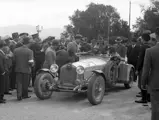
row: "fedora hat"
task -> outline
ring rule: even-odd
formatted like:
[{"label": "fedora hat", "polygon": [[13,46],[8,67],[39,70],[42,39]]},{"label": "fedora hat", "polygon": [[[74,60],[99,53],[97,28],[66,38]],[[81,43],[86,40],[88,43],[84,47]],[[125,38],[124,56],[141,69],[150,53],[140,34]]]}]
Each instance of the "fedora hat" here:
[{"label": "fedora hat", "polygon": [[122,39],[120,37],[116,37],[118,38],[114,41],[118,43],[122,42]]},{"label": "fedora hat", "polygon": [[82,37],[82,35],[81,34],[77,34],[75,37],[75,39],[81,39]]}]

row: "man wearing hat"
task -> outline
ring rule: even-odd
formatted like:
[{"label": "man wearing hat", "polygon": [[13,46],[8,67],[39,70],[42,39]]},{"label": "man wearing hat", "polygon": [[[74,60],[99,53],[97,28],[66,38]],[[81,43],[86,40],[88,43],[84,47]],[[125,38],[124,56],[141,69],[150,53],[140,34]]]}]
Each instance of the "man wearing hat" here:
[{"label": "man wearing hat", "polygon": [[51,69],[50,68],[53,63],[54,65],[56,61],[56,51],[58,50],[59,42],[58,40],[53,40],[52,45],[50,47],[49,46],[45,52],[45,60],[43,66],[43,68]]},{"label": "man wearing hat", "polygon": [[28,36],[30,34],[26,33],[22,33],[18,35],[20,36],[19,37],[23,38]]},{"label": "man wearing hat", "polygon": [[121,44],[122,40],[120,37],[116,37],[118,38],[114,41],[117,43],[116,47],[116,51],[121,57],[125,59],[126,57],[127,49],[122,43]]},{"label": "man wearing hat", "polygon": [[31,66],[32,66],[34,61],[33,60],[33,51],[28,48],[27,45],[28,43],[29,45],[29,39],[28,37],[24,37],[23,40],[23,46],[20,47],[15,49],[14,52],[15,68],[16,75],[17,87],[17,99],[20,100],[27,98],[30,98],[30,96],[28,96],[28,84],[31,72]]},{"label": "man wearing hat", "polygon": [[[140,49],[140,45],[137,44],[137,40],[135,39],[133,39],[131,45],[130,44],[127,48],[127,53],[128,63],[133,65],[136,71],[137,62],[139,55]],[[137,76],[135,76],[135,82],[137,80]]]},{"label": "man wearing hat", "polygon": [[151,116],[151,120],[158,120],[159,118],[159,27],[157,28],[156,29],[156,33],[155,31],[157,42],[158,43],[154,46],[148,49],[147,49],[145,54],[143,67],[142,80],[142,89],[146,89],[146,85],[148,87],[151,97],[151,105],[152,109],[151,114],[152,114]]},{"label": "man wearing hat", "polygon": [[149,43],[150,39],[150,37],[149,33],[143,33],[142,36],[143,45],[141,46],[138,60],[136,70],[136,74],[137,74],[139,79],[138,80],[138,86],[141,91],[141,96],[142,96],[141,100],[137,100],[134,102],[139,103],[147,103],[149,101],[149,97],[147,91],[147,90],[142,89],[141,86],[142,73],[144,61],[145,53],[146,49],[150,48],[151,47]]},{"label": "man wearing hat", "polygon": [[5,64],[6,74],[4,75],[5,83],[5,94],[11,95],[10,91],[9,93],[10,87],[10,82],[11,84],[10,80],[11,80],[9,76],[10,76],[11,68],[12,64],[12,60],[13,54],[10,49],[8,45],[7,44],[3,47],[3,51],[5,54]]},{"label": "man wearing hat", "polygon": [[36,75],[37,69],[38,71],[41,67],[41,60],[43,60],[43,58],[39,58],[39,55],[40,57],[42,53],[41,50],[41,41],[38,36],[38,34],[31,35],[33,36],[33,41],[34,42],[30,43],[29,48],[33,51],[35,63],[35,66],[32,67],[32,86],[34,86],[34,83]]}]

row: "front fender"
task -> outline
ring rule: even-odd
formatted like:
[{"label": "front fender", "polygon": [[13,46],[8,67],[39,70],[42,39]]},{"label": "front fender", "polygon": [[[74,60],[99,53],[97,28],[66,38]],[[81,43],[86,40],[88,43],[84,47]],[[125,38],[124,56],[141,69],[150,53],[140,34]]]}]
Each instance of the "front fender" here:
[{"label": "front fender", "polygon": [[135,75],[135,69],[133,65],[129,64],[128,70],[128,74],[130,74],[131,69],[133,69]]},{"label": "front fender", "polygon": [[92,71],[93,73],[98,74],[100,74],[106,81],[106,77],[102,70],[96,70]]},{"label": "front fender", "polygon": [[57,73],[53,73],[48,69],[45,68],[41,69],[36,73],[39,74],[43,72],[49,73],[50,74],[54,77],[56,77]]}]

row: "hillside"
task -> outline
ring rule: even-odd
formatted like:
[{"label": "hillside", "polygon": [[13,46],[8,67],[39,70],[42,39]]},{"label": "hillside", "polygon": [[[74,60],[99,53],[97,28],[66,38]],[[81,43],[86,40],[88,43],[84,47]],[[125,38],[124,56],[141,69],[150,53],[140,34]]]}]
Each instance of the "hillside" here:
[{"label": "hillside", "polygon": [[[10,37],[12,33],[14,32],[23,33],[21,32],[26,32],[30,34],[35,34],[36,32],[36,28],[35,26],[27,25],[17,25],[15,26],[1,27],[0,28],[0,36],[10,35]],[[40,37],[43,38],[45,38],[49,36],[56,36],[54,37],[58,38],[60,37],[60,33],[64,32],[63,31],[63,29],[59,28],[49,28],[45,29],[45,27],[41,33],[40,32]]]}]

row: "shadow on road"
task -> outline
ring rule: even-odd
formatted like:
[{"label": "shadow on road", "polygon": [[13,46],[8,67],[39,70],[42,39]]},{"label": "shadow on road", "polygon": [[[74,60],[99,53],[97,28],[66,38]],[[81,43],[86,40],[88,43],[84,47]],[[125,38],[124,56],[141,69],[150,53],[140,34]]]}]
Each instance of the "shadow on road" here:
[{"label": "shadow on road", "polygon": [[129,89],[127,89],[122,85],[116,85],[116,86],[111,88],[107,90],[106,91],[105,95],[108,95],[109,94],[118,92],[127,90]]},{"label": "shadow on road", "polygon": [[[20,102],[16,100],[16,93],[14,93],[12,97],[7,100],[8,101],[13,102],[18,104],[19,103],[33,103],[41,105],[41,104],[44,105],[49,106],[49,105],[53,106],[57,106],[61,105],[69,109],[72,109],[78,107],[80,108],[83,107],[85,108],[92,107],[92,106],[87,99],[87,94],[85,93],[75,93],[59,92],[53,92],[53,93],[50,99],[44,100],[39,100],[33,92],[32,93],[28,93],[32,96],[31,98],[20,101]],[[122,85],[116,85],[116,86],[106,91],[105,97],[106,96],[112,95],[110,94],[112,93],[120,92],[126,90],[128,90]],[[108,101],[103,100],[103,103],[108,102]]]}]

